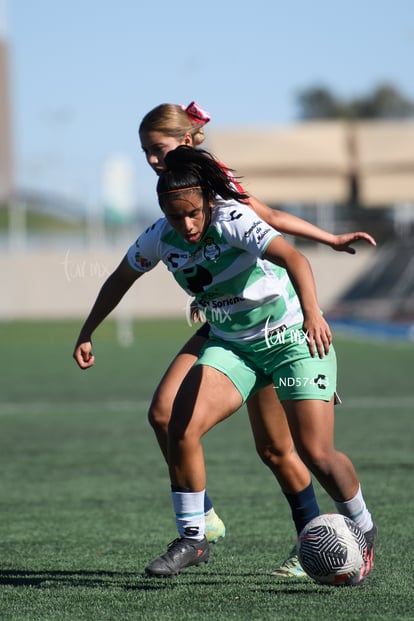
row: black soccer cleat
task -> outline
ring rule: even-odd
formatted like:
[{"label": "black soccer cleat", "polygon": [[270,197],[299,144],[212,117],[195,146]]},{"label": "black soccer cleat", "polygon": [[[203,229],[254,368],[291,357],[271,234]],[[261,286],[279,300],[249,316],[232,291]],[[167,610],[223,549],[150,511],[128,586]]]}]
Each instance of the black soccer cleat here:
[{"label": "black soccer cleat", "polygon": [[145,572],[148,576],[163,577],[178,575],[183,568],[200,565],[208,562],[210,554],[209,544],[205,536],[200,542],[189,538],[177,538],[169,544],[167,552],[154,560],[145,568]]}]

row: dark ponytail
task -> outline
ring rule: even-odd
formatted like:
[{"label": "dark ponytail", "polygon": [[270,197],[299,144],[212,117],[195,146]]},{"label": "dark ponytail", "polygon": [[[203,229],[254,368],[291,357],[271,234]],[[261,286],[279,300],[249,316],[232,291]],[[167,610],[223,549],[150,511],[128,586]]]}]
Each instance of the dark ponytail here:
[{"label": "dark ponytail", "polygon": [[204,150],[182,145],[168,152],[164,161],[167,168],[160,176],[157,185],[157,192],[161,208],[164,198],[170,193],[191,188],[201,188],[208,199],[218,195],[225,199],[234,199],[240,201],[246,200],[248,195],[238,192],[232,184],[231,180],[211,154]]}]

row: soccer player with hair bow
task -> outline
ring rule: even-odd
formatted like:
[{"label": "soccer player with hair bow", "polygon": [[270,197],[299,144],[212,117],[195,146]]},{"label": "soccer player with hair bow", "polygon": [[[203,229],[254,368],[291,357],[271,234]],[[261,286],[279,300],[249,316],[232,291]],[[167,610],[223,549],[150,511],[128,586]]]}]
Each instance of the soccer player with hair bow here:
[{"label": "soccer player with hair bow", "polygon": [[[164,262],[177,281],[202,307],[211,328],[211,333],[197,361],[186,375],[176,395],[168,431],[168,461],[179,536],[163,555],[147,565],[146,572],[154,576],[178,574],[182,568],[208,561],[209,545],[205,535],[205,476],[201,437],[214,425],[229,416],[271,379],[282,402],[299,455],[334,501],[339,512],[352,517],[365,534],[367,541],[366,575],[372,570],[376,528],[363,498],[356,473],[350,460],[333,446],[333,409],[336,379],[336,366],[330,331],[318,307],[312,272],[306,259],[245,205],[247,195],[236,190],[222,167],[208,153],[182,146],[165,155],[166,170],[161,174],[157,188],[163,217],[138,238],[117,269],[106,281],[81,331],[74,354],[79,365],[86,369],[91,363],[91,335],[135,281],[160,261]],[[227,310],[224,321],[213,309],[220,307]],[[181,259],[171,261],[173,255]]]}]

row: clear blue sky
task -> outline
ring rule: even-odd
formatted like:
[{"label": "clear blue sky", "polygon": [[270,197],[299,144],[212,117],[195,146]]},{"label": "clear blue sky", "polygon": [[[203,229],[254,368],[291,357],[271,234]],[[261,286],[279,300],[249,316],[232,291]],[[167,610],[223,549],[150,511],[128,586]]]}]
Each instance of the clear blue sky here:
[{"label": "clear blue sky", "polygon": [[188,103],[194,99],[211,112],[214,126],[247,126],[261,124],[285,124],[296,120],[295,95],[300,90],[319,84],[344,97],[367,94],[378,84],[385,81],[392,83],[409,97],[414,99],[414,0],[348,0],[342,3],[331,0],[255,0],[249,3],[238,0],[202,0],[198,2],[163,0],[0,0],[0,32],[4,32],[10,45],[15,164],[15,174],[18,187],[53,190],[94,202],[99,201],[102,168],[106,159],[116,154],[130,157],[135,168],[138,206],[153,204],[156,214],[155,177],[145,163],[137,135],[138,123],[147,111],[161,102]]}]

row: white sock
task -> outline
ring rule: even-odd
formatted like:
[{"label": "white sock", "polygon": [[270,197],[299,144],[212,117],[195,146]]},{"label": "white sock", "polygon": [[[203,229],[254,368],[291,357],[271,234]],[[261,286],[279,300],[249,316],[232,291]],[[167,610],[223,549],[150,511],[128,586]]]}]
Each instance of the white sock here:
[{"label": "white sock", "polygon": [[204,495],[206,490],[199,492],[172,492],[172,497],[174,509],[176,516],[176,523],[179,536],[200,541],[205,535]]},{"label": "white sock", "polygon": [[362,493],[360,485],[357,492],[357,493],[354,497],[344,502],[334,501],[334,503],[339,513],[353,520],[361,530],[364,533],[369,531],[373,527],[373,523],[371,515],[367,508]]}]

